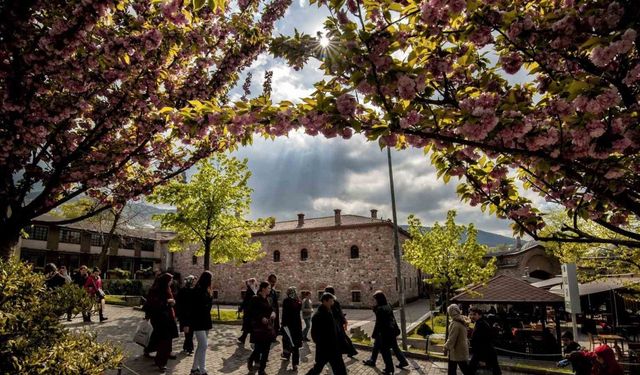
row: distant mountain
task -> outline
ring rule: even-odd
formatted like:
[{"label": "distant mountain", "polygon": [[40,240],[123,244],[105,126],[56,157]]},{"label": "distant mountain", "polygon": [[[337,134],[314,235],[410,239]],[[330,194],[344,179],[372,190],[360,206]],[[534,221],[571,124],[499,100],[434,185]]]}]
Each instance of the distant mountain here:
[{"label": "distant mountain", "polygon": [[[485,245],[489,247],[495,247],[503,245],[511,245],[515,244],[515,239],[490,232],[478,230],[477,239],[478,243]],[[409,226],[407,225],[400,225],[403,229],[408,230]],[[431,229],[428,227],[422,227],[426,232]]]}]

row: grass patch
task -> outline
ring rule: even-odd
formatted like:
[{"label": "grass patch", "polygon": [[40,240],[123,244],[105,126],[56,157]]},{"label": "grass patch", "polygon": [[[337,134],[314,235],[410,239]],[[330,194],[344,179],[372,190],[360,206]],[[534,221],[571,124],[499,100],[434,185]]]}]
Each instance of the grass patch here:
[{"label": "grass patch", "polygon": [[442,314],[437,314],[432,318],[427,319],[420,325],[419,325],[410,332],[409,331],[409,336],[413,338],[424,338],[423,336],[418,334],[422,325],[426,325],[430,330],[437,334],[445,334],[446,330],[446,315]]},{"label": "grass patch", "polygon": [[352,342],[357,343],[363,345],[372,346],[373,344],[372,340],[368,338],[364,339],[361,338],[351,337]]},{"label": "grass patch", "polygon": [[127,306],[127,302],[125,301],[124,296],[118,295],[106,295],[105,298],[105,303],[108,304],[114,305]]},{"label": "grass patch", "polygon": [[211,316],[214,321],[221,322],[240,322],[242,319],[242,314],[238,315],[237,311],[232,309],[220,309],[220,317],[218,314],[218,310],[215,306],[211,311]]}]

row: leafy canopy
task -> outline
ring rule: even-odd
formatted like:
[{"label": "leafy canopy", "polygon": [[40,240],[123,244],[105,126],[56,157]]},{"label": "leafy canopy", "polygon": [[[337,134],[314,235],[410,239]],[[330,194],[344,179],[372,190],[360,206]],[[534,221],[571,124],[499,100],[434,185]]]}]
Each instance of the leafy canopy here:
[{"label": "leafy canopy", "polygon": [[196,255],[205,255],[205,269],[211,260],[215,263],[250,261],[262,256],[260,243],[251,241],[251,233],[266,231],[273,225],[273,218],[253,220],[244,219],[250,209],[252,189],[247,185],[251,174],[248,168],[246,159],[241,161],[222,153],[218,153],[208,159],[202,161],[197,164],[198,170],[189,181],[175,179],[165,185],[158,187],[149,198],[151,202],[172,205],[177,211],[155,216],[161,221],[162,227],[176,232],[176,236],[170,243],[170,251],[183,251],[193,244],[197,244]]},{"label": "leafy canopy", "polygon": [[455,220],[456,212],[452,210],[447,213],[446,222],[442,225],[436,222],[431,229],[425,230],[418,218],[412,215],[408,219],[411,238],[403,243],[404,256],[407,261],[430,277],[429,282],[446,290],[447,292],[470,285],[486,282],[496,271],[495,258],[491,258],[488,262],[483,258],[487,253],[487,246],[476,243],[477,231],[473,225],[456,225]]}]

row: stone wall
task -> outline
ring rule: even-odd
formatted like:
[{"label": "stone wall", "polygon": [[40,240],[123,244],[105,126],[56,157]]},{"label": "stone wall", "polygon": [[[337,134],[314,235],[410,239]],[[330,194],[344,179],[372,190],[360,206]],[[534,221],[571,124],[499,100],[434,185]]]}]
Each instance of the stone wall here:
[{"label": "stone wall", "polygon": [[[296,286],[299,292],[303,290],[312,291],[312,300],[317,301],[319,292],[329,285],[334,286],[338,298],[344,306],[367,307],[372,304],[371,296],[375,290],[382,289],[392,304],[398,301],[398,296],[395,273],[395,260],[393,254],[393,227],[388,224],[344,228],[336,227],[268,234],[255,236],[254,240],[261,242],[265,255],[257,261],[238,265],[232,264],[214,265],[211,270],[214,275],[214,286],[220,303],[239,303],[245,280],[251,277],[264,281],[271,272],[279,276],[277,289],[283,292],[290,286]],[[192,264],[193,252],[173,253],[173,268],[184,276],[190,274],[199,275],[203,269],[203,257],[197,257],[197,264]],[[418,297],[420,280],[416,270],[404,262],[403,269],[406,298],[410,300]],[[359,258],[351,259],[351,246],[358,246]],[[307,249],[308,260],[301,260],[301,249]],[[360,302],[353,301],[353,292],[360,292]],[[274,251],[279,251],[280,261],[274,261]],[[401,234],[402,242],[408,238]]]}]

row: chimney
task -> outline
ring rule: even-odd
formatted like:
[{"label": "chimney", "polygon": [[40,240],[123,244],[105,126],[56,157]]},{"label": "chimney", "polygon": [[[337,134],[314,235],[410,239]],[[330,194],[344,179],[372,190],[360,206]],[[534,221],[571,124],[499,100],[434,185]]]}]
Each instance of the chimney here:
[{"label": "chimney", "polygon": [[371,214],[371,218],[373,219],[377,219],[377,211],[379,210],[375,209],[372,209],[370,210]]},{"label": "chimney", "polygon": [[304,215],[305,217],[304,213],[299,213],[298,216],[298,227],[302,227],[304,224]]},{"label": "chimney", "polygon": [[334,212],[335,221],[335,225],[337,226],[341,225],[341,210],[339,209],[335,209]]}]

